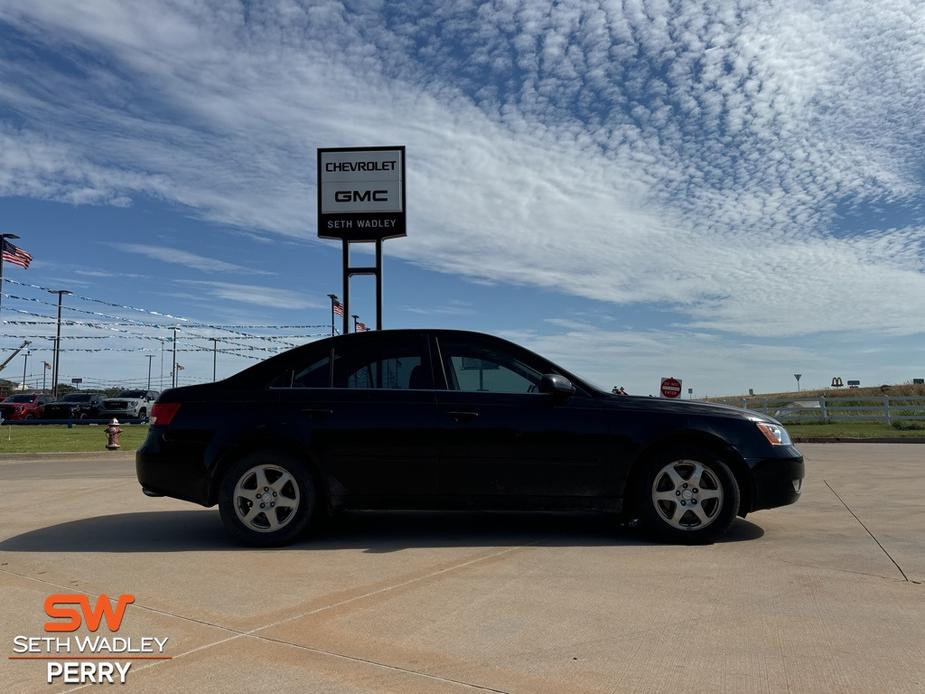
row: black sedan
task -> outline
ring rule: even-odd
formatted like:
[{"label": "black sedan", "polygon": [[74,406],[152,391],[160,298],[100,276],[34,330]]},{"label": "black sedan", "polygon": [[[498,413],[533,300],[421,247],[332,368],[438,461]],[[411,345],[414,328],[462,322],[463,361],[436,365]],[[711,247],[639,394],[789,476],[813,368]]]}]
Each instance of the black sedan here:
[{"label": "black sedan", "polygon": [[717,405],[610,394],[599,390],[542,357],[503,339],[473,332],[441,330],[389,330],[329,338],[285,352],[221,382],[166,390],[154,405],[148,437],[136,455],[137,476],[146,495],[175,497],[207,506],[218,504],[223,523],[232,536],[251,545],[279,545],[293,541],[320,515],[343,509],[577,509],[609,512],[636,519],[668,541],[705,542],[723,533],[736,516],[797,501],[804,473],[803,458],[780,423],[754,412]]},{"label": "black sedan", "polygon": [[55,401],[46,404],[43,413],[43,419],[82,419],[99,417],[103,406],[103,395],[98,393],[73,392]]}]

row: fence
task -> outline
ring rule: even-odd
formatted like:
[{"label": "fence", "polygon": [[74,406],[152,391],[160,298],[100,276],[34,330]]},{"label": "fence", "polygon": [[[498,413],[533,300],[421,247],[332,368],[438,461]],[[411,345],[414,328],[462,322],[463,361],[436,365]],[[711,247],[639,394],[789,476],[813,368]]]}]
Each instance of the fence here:
[{"label": "fence", "polygon": [[925,396],[884,396],[877,397],[851,397],[829,398],[822,396],[810,399],[785,401],[755,398],[727,399],[719,400],[725,404],[734,405],[766,414],[785,423],[876,422],[882,422],[889,425],[902,420],[925,420]]}]

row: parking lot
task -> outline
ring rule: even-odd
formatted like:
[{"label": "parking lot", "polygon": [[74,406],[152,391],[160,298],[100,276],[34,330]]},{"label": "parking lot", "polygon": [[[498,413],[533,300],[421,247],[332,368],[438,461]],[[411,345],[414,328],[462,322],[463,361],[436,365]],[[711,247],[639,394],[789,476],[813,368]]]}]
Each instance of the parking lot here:
[{"label": "parking lot", "polygon": [[141,495],[130,453],[38,455],[0,458],[0,642],[5,652],[0,671],[1,691],[65,690],[75,685],[47,685],[44,661],[10,659],[15,635],[44,636],[44,598],[53,593],[134,594],[119,636],[168,638],[164,660],[134,660],[126,681],[129,691],[289,691],[720,692],[921,692],[925,684],[925,446],[910,444],[806,444],[807,480],[799,504],[738,519],[724,542],[700,547],[662,546],[600,517],[545,515],[383,513],[345,515],[295,546],[277,550],[252,550],[229,545],[215,510]]}]

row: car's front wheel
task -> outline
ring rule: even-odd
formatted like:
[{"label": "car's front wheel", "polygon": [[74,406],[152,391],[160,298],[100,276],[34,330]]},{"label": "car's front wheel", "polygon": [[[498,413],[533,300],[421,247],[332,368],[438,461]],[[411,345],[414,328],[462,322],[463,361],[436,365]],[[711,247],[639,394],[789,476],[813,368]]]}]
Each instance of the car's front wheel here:
[{"label": "car's front wheel", "polygon": [[230,466],[221,482],[219,498],[219,510],[226,530],[236,539],[246,544],[257,546],[277,546],[291,543],[305,530],[311,519],[315,504],[316,493],[311,474],[301,462],[293,458],[275,453],[258,453],[241,458]]},{"label": "car's front wheel", "polygon": [[678,450],[658,458],[650,464],[639,491],[640,518],[645,526],[661,538],[669,541],[693,544],[713,541],[727,530],[737,514],[740,498],[740,491],[734,475],[726,464],[715,455],[707,451],[692,448]]}]

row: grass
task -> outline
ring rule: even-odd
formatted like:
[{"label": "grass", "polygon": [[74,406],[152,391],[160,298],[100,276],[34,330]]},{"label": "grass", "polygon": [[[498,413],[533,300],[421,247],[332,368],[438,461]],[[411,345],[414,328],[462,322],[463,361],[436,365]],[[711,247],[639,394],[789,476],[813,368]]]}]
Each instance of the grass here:
[{"label": "grass", "polygon": [[842,422],[827,424],[784,424],[793,438],[802,437],[860,438],[876,438],[880,437],[901,438],[925,438],[925,431],[918,429],[898,429],[884,423],[866,422],[850,423]]},{"label": "grass", "polygon": [[[69,429],[64,425],[25,426],[1,425],[0,430],[0,455],[47,452],[106,452],[105,445],[107,440],[103,426],[75,426]],[[925,429],[898,429],[882,423],[860,423],[805,424],[785,425],[794,438],[808,437],[853,438],[902,437],[925,438]],[[148,431],[147,425],[122,425],[121,451],[132,451],[140,447]]]},{"label": "grass", "polygon": [[[69,430],[66,425],[7,425],[0,426],[0,455],[45,452],[97,452],[106,453],[107,437],[105,433],[105,426],[76,425]],[[148,425],[123,425],[120,441],[122,451],[133,451],[141,445],[147,435]]]}]

